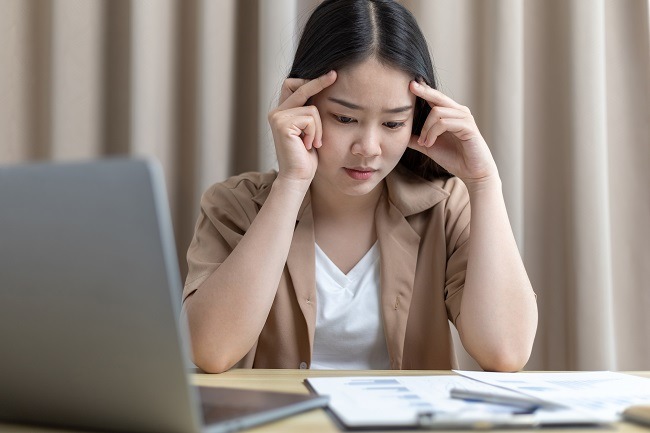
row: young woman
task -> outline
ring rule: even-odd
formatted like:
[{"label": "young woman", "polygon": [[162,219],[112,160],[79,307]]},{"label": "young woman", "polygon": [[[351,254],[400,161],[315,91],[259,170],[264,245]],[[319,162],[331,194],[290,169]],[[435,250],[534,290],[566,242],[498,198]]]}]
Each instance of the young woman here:
[{"label": "young woman", "polygon": [[277,172],[243,174],[211,187],[203,196],[194,238],[188,252],[189,272],[183,296],[196,366],[208,372],[221,372],[233,368],[448,369],[454,360],[448,320],[454,323],[468,353],[486,370],[512,371],[521,369],[529,358],[538,322],[535,297],[520,257],[507,216],[497,166],[468,109],[436,90],[436,81],[427,44],[413,16],[398,3],[387,0],[326,0],[313,12],[304,29],[289,77],[284,82],[278,107],[268,114],[280,167]]}]

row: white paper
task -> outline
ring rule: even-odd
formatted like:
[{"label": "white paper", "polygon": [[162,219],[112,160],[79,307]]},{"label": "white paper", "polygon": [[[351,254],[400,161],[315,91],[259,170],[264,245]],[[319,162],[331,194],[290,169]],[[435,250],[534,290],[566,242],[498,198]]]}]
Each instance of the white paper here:
[{"label": "white paper", "polygon": [[545,401],[563,405],[573,410],[591,414],[605,421],[615,421],[619,419],[622,411],[628,406],[635,404],[650,404],[650,379],[621,373],[603,371],[595,372],[547,373],[501,373],[466,371],[455,371],[461,375],[488,384],[519,392]]},{"label": "white paper", "polygon": [[330,396],[329,408],[349,427],[374,426],[417,426],[421,415],[428,413],[441,414],[453,420],[480,420],[503,423],[520,409],[515,407],[476,402],[469,402],[450,398],[449,392],[453,388],[470,387],[481,390],[494,390],[493,386],[483,384],[470,379],[455,375],[441,375],[437,376],[403,376],[337,377],[307,378],[308,383],[318,394]]}]

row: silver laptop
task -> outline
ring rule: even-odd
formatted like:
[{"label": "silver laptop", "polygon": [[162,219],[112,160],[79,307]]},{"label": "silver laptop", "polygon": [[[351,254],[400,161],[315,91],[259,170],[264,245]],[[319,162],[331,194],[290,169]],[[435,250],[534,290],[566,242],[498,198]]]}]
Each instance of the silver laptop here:
[{"label": "silver laptop", "polygon": [[162,171],[157,163],[146,160],[117,159],[80,163],[45,163],[0,167],[0,422],[37,424],[109,431],[176,433],[208,431],[223,432],[238,430],[327,404],[326,399],[311,395],[276,393],[220,388],[198,388],[188,385],[189,364],[180,321],[181,284]]}]

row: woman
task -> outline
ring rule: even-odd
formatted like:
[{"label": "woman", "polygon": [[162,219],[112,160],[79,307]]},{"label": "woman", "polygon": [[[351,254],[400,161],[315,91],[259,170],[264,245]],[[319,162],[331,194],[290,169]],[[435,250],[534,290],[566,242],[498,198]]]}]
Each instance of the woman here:
[{"label": "woman", "polygon": [[290,73],[283,86],[278,107],[268,114],[280,167],[277,172],[243,174],[211,187],[202,197],[202,210],[188,254],[189,272],[183,294],[195,363],[206,372],[222,372],[234,366],[252,368],[449,369],[454,361],[448,319],[453,322],[468,353],[486,370],[513,371],[521,369],[529,358],[537,324],[535,297],[517,249],[505,209],[498,170],[469,110],[436,90],[436,81],[426,42],[412,15],[396,2],[384,0],[326,0],[317,7],[305,26]]}]

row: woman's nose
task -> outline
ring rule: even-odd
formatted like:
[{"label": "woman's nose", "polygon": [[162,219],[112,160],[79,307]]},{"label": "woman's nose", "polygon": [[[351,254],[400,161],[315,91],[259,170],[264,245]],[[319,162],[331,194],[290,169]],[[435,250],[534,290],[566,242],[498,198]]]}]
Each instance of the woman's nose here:
[{"label": "woman's nose", "polygon": [[381,155],[380,134],[373,128],[368,128],[355,140],[351,150],[353,154],[367,158]]}]

